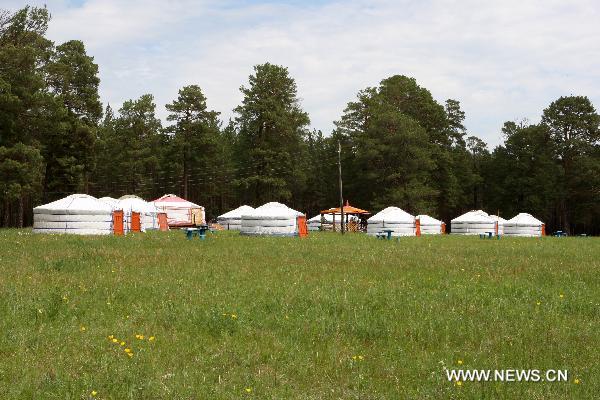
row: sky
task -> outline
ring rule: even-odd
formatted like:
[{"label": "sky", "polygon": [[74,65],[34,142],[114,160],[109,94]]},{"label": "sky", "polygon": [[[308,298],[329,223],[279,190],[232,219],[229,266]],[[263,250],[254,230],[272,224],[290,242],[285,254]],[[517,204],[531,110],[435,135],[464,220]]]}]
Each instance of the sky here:
[{"label": "sky", "polygon": [[[53,16],[47,36],[57,44],[73,39],[82,40],[100,68],[100,98],[117,110],[124,101],[149,93],[154,95],[158,116],[164,120],[167,114],[164,105],[173,101],[182,86],[198,84],[207,97],[209,108],[219,111],[224,122],[235,115],[231,112],[241,101],[240,86],[246,85],[254,65],[269,62],[285,66],[297,83],[302,106],[310,115],[311,127],[329,134],[349,101],[354,101],[358,90],[377,85],[384,78],[398,74],[413,77],[441,103],[450,98],[458,100],[466,114],[467,134],[480,137],[492,147],[502,143],[501,127],[505,121],[539,122],[543,109],[560,96],[585,95],[600,109],[600,2],[593,0],[556,1],[510,0],[483,2],[479,0],[361,1],[290,0],[286,1],[175,0],[32,0],[27,4],[47,6]],[[12,0],[3,0],[0,8],[17,9],[28,3]]]}]

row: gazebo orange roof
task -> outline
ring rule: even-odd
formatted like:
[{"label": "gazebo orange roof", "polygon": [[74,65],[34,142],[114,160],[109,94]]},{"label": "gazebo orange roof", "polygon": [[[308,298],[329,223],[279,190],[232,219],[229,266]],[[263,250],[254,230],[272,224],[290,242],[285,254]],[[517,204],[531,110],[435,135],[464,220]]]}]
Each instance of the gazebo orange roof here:
[{"label": "gazebo orange roof", "polygon": [[[343,206],[343,210],[344,214],[370,214],[370,212],[369,211],[354,207],[350,205],[348,201],[345,202],[347,203]],[[336,207],[338,208],[329,208],[331,209],[321,211],[321,214],[341,214],[341,210],[340,207]]]}]

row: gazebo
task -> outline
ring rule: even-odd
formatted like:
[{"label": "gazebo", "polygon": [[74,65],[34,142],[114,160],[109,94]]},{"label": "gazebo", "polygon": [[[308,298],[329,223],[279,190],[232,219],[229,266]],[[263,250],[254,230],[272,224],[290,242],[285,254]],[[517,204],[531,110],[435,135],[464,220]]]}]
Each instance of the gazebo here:
[{"label": "gazebo", "polygon": [[[345,222],[343,221],[346,231],[353,232],[366,231],[366,219],[371,214],[369,211],[354,207],[349,204],[347,199],[342,211],[341,207],[327,209],[320,212],[321,216],[330,215],[334,216],[333,221],[333,231],[336,231],[336,214],[341,216],[343,210]],[[339,228],[341,229],[341,224]]]}]

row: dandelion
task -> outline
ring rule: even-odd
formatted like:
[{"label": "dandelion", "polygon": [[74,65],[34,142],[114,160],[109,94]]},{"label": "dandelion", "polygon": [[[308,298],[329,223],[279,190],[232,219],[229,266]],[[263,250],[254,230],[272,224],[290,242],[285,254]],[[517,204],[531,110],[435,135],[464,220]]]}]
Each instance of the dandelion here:
[{"label": "dandelion", "polygon": [[579,384],[582,382],[577,378],[575,378],[574,382],[575,384]]},{"label": "dandelion", "polygon": [[129,348],[125,348],[124,351],[126,353],[131,353],[131,349]]},{"label": "dandelion", "polygon": [[113,343],[118,343],[118,339],[114,338],[112,340]]},{"label": "dandelion", "polygon": [[361,362],[364,358],[362,355],[359,355],[358,358]]},{"label": "dandelion", "polygon": [[564,298],[564,294],[561,293],[559,296],[561,299]]},{"label": "dandelion", "polygon": [[461,385],[462,387],[462,382],[461,381],[457,381],[455,384],[455,385],[460,387]]},{"label": "dandelion", "polygon": [[84,326],[80,326],[80,331],[82,332],[86,331],[86,327]]},{"label": "dandelion", "polygon": [[133,357],[133,353],[127,353],[127,354],[130,358]]},{"label": "dandelion", "polygon": [[93,390],[91,393],[91,396],[94,397],[97,395],[97,391]]},{"label": "dandelion", "polygon": [[462,365],[463,363],[463,361],[459,359],[458,362],[457,360],[458,365]]},{"label": "dandelion", "polygon": [[252,388],[248,388],[250,387],[246,388],[245,390],[247,393],[251,393],[252,392]]},{"label": "dandelion", "polygon": [[541,304],[540,300],[539,302],[538,300],[536,303],[537,306],[540,306]]},{"label": "dandelion", "polygon": [[120,341],[120,346],[125,346],[126,343],[123,341],[121,343]]},{"label": "dandelion", "polygon": [[108,338],[109,340],[113,340],[114,339],[114,335],[109,335]]},{"label": "dandelion", "polygon": [[150,336],[148,340],[150,341],[154,341],[155,339],[155,337],[154,336]]},{"label": "dandelion", "polygon": [[236,314],[231,314],[231,318],[233,319],[237,319],[238,318]]}]

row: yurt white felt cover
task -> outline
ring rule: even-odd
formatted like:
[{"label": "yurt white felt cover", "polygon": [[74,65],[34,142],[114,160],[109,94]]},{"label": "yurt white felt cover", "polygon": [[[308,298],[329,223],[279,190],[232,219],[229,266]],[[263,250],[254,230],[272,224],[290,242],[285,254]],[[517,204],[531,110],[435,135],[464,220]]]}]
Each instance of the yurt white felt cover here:
[{"label": "yurt white felt cover", "polygon": [[485,212],[481,210],[472,210],[456,218],[451,221],[451,234],[473,235],[482,234],[488,232],[495,232],[496,221]]},{"label": "yurt white felt cover", "polygon": [[154,205],[162,212],[167,213],[168,226],[187,225],[192,224],[192,210],[200,210],[202,216],[202,220],[205,221],[205,211],[203,207],[177,196],[173,194],[167,194],[153,201]]},{"label": "yurt white felt cover", "polygon": [[537,237],[542,236],[542,230],[543,222],[542,222],[531,215],[526,213],[520,213],[504,223],[504,234],[507,236],[520,236]]},{"label": "yurt white felt cover", "polygon": [[[324,214],[323,216],[324,220],[322,225],[321,218],[321,214],[319,214],[307,220],[308,229],[311,231],[316,231],[320,230],[321,225],[329,228],[333,226],[335,215],[331,214]],[[339,216],[335,221],[339,229],[340,218]]]},{"label": "yurt white felt cover", "polygon": [[83,194],[73,194],[62,199],[40,206],[34,208],[34,215],[33,232],[38,233],[62,233],[86,235],[105,235],[112,234],[112,208],[108,205],[91,196]]},{"label": "yurt white felt cover", "polygon": [[217,217],[217,223],[227,230],[241,230],[241,219],[243,214],[247,214],[253,211],[255,209],[252,207],[247,205],[243,205],[235,209],[225,213]]},{"label": "yurt white felt cover", "polygon": [[504,225],[506,222],[507,221],[503,218],[497,215],[489,215],[492,219],[498,223],[498,234],[502,235],[503,233],[504,235]]},{"label": "yurt white felt cover", "polygon": [[442,226],[443,222],[432,217],[427,215],[419,215],[415,217],[419,220],[420,224],[420,228],[421,234],[442,234]]},{"label": "yurt white felt cover", "polygon": [[131,213],[136,212],[140,213],[141,230],[145,231],[149,229],[158,229],[158,213],[160,212],[157,207],[155,207],[153,203],[148,202],[136,196],[128,195],[120,198],[118,204],[117,209],[123,210],[124,229],[128,232],[130,225]]},{"label": "yurt white felt cover", "polygon": [[392,236],[414,236],[416,227],[415,222],[415,217],[401,209],[397,207],[388,207],[374,215],[367,220],[367,234],[371,235],[375,235],[385,230],[392,230]]},{"label": "yurt white felt cover", "polygon": [[271,202],[265,204],[246,214],[242,215],[241,222],[241,235],[248,235],[288,236],[294,236],[298,235],[297,217],[304,214],[290,208],[283,204],[275,202]]},{"label": "yurt white felt cover", "polygon": [[119,204],[119,200],[111,197],[104,197],[97,199],[107,204],[113,208],[113,210],[118,210],[120,209]]}]

